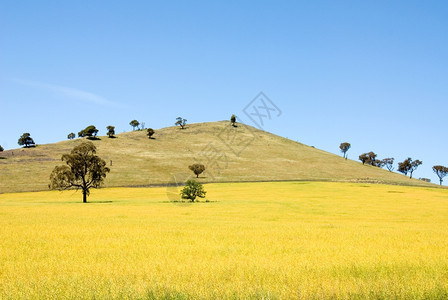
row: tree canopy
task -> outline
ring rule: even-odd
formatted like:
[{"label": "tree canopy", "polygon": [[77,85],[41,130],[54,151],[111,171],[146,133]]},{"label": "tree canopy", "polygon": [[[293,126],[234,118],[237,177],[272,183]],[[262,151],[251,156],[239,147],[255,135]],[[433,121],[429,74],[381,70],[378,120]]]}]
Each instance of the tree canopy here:
[{"label": "tree canopy", "polygon": [[236,127],[236,117],[233,113],[230,119],[231,123],[231,125],[234,127]]},{"label": "tree canopy", "polygon": [[74,139],[76,137],[75,133],[71,132],[73,133],[68,134],[67,138],[70,140]]},{"label": "tree canopy", "polygon": [[148,128],[147,131],[147,135],[150,140],[152,137],[155,133],[155,132],[152,128]]},{"label": "tree canopy", "polygon": [[398,163],[398,168],[397,170],[405,175],[410,174],[410,178],[412,178],[413,173],[422,163],[422,161],[418,160],[413,161],[411,158],[407,158],[405,161]]},{"label": "tree canopy", "polygon": [[197,164],[190,165],[189,168],[197,177],[198,178],[201,173],[205,170],[205,166],[202,164],[201,164],[195,163]]},{"label": "tree canopy", "polygon": [[107,127],[107,134],[109,138],[113,138],[115,134],[115,127],[110,125],[108,126]]},{"label": "tree canopy", "polygon": [[186,199],[191,201],[189,202],[195,202],[195,201],[197,197],[201,198],[205,198],[206,192],[203,188],[202,184],[199,183],[193,180],[188,180],[185,186],[181,191],[180,195],[181,195],[182,199]]},{"label": "tree canopy", "polygon": [[136,126],[138,130],[138,127],[140,124],[141,123],[136,120],[132,120],[129,124],[133,127],[133,130],[135,130]]},{"label": "tree canopy", "polygon": [[88,126],[84,129],[79,132],[78,133],[78,137],[86,137],[90,139],[92,139],[96,138],[96,136],[99,130],[93,125],[89,125],[91,126]]},{"label": "tree canopy", "polygon": [[50,181],[49,188],[52,189],[62,190],[73,189],[81,189],[83,194],[83,203],[87,202],[87,197],[90,193],[90,188],[99,188],[103,183],[107,173],[111,171],[106,166],[106,162],[98,156],[96,154],[96,147],[90,142],[83,142],[83,143],[74,147],[70,154],[66,154],[62,155],[62,161],[66,161],[66,165],[56,166],[53,170],[50,176]]},{"label": "tree canopy", "polygon": [[27,148],[31,146],[35,145],[35,143],[33,139],[31,138],[30,133],[23,133],[21,137],[18,140],[18,144],[21,146],[25,146]]}]

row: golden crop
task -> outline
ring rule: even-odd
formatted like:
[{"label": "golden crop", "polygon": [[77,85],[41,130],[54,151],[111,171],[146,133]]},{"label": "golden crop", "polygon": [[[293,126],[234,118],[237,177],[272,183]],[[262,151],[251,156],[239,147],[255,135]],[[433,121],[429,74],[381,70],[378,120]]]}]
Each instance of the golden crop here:
[{"label": "golden crop", "polygon": [[207,200],[192,204],[174,204],[168,201],[166,188],[115,188],[92,191],[87,204],[81,203],[81,194],[74,192],[44,192],[0,195],[0,299],[144,298],[187,299],[255,298],[276,299],[294,298],[303,299],[353,298],[366,299],[443,299],[448,297],[448,191],[443,189],[363,184],[303,182],[206,184]]}]

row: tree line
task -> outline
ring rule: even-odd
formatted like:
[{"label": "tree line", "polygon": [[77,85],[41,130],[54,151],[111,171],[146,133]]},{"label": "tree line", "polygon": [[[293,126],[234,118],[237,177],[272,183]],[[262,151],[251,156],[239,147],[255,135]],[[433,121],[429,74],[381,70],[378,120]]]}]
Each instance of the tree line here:
[{"label": "tree line", "polygon": [[[361,154],[358,158],[362,163],[363,165],[367,164],[368,165],[375,166],[381,168],[386,167],[391,173],[394,169],[393,165],[394,161],[393,157],[381,159],[377,159],[377,154],[371,151],[371,152]],[[413,160],[409,157],[401,163],[399,161],[397,171],[407,176],[409,174],[410,178],[412,178],[414,172],[423,162],[419,160]],[[444,179],[443,178],[448,175],[448,167],[443,166],[439,165],[435,165],[432,169],[434,173],[438,176],[441,186]],[[343,154],[343,158],[347,159],[347,151],[351,148],[351,144],[347,142],[340,143],[339,149]],[[429,181],[427,178],[425,181]]]}]

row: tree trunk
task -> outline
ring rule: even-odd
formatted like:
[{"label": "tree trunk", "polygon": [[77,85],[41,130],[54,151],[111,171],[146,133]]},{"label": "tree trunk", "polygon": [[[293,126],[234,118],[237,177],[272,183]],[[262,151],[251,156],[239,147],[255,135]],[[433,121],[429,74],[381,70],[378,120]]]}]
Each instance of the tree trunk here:
[{"label": "tree trunk", "polygon": [[87,201],[87,191],[85,190],[83,190],[83,203],[86,203]]},{"label": "tree trunk", "polygon": [[443,180],[441,178],[440,181],[440,185],[442,185]]}]

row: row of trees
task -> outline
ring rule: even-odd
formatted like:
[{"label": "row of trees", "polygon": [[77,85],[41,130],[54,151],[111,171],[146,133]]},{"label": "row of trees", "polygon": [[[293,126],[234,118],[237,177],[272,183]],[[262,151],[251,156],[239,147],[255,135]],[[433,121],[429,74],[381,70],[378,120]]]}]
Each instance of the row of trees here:
[{"label": "row of trees", "polygon": [[[393,164],[394,162],[394,158],[385,158],[381,160],[377,159],[377,155],[373,152],[363,153],[364,154],[359,155],[359,159],[363,165],[366,164],[382,168],[385,167],[391,172],[394,170]],[[399,161],[397,171],[406,175],[410,174],[410,178],[412,178],[414,172],[423,162],[419,160],[412,160],[410,157],[400,163]],[[448,168],[444,166],[438,165],[432,168],[434,173],[438,176],[440,181],[441,186],[444,177],[448,175]],[[339,145],[340,150],[343,154],[343,156],[347,161],[347,152],[351,147],[351,143],[344,142]]]}]

